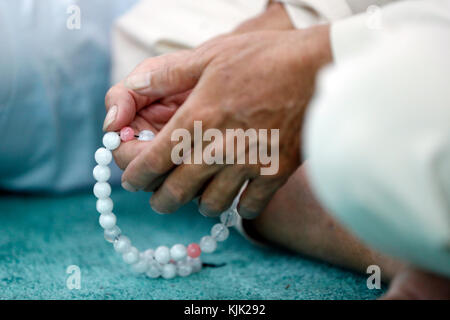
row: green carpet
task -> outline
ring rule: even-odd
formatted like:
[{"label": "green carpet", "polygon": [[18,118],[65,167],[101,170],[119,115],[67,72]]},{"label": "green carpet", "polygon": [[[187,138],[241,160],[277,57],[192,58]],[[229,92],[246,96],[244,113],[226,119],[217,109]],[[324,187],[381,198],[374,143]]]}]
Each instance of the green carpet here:
[{"label": "green carpet", "polygon": [[[233,230],[228,241],[220,244],[215,254],[206,256],[203,261],[213,263],[227,263],[221,268],[206,268],[201,272],[187,278],[177,278],[172,280],[154,279],[134,275],[104,239],[95,208],[95,198],[90,193],[60,197],[0,196],[0,299],[375,299],[383,290],[369,290],[366,286],[366,278],[334,267],[284,252],[255,247]],[[146,193],[131,194],[114,189],[113,196],[118,223],[122,230],[140,250],[162,244],[169,245],[179,242],[199,241],[199,237],[207,233],[216,220],[204,218],[196,212],[195,204],[188,205],[175,214],[168,216],[161,216],[151,211]],[[66,268],[70,265],[78,265],[81,270],[81,290],[69,290],[66,286]]]}]

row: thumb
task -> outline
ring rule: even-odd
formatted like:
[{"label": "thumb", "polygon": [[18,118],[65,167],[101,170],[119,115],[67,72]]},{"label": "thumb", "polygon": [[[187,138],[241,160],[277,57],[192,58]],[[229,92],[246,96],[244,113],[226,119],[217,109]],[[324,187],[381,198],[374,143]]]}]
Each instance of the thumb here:
[{"label": "thumb", "polygon": [[157,57],[149,59],[145,62],[145,66],[140,66],[124,81],[124,85],[130,89],[141,95],[149,97],[153,100],[164,98],[173,95],[185,92],[193,88],[198,81],[207,63],[204,60],[201,55],[195,55],[195,51],[188,51],[184,51]]}]

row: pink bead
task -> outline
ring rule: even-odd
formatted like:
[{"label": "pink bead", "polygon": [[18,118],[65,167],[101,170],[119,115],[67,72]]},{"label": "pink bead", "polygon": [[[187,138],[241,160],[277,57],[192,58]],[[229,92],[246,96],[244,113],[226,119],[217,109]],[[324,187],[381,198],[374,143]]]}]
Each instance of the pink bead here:
[{"label": "pink bead", "polygon": [[122,141],[126,142],[134,139],[135,137],[134,130],[130,127],[125,127],[120,130],[120,137]]},{"label": "pink bead", "polygon": [[200,256],[201,252],[200,246],[199,245],[195,243],[190,243],[187,248],[187,252],[188,256],[192,258],[196,258]]}]

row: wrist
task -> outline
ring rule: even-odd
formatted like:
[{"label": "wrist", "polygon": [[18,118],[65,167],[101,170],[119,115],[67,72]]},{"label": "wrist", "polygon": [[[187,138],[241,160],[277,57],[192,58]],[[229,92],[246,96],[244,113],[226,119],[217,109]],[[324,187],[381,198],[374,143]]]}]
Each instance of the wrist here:
[{"label": "wrist", "polygon": [[331,45],[330,36],[330,25],[319,25],[307,29],[303,31],[304,33],[302,36],[304,44],[303,46],[309,59],[309,63],[317,70],[330,63],[333,61]]}]

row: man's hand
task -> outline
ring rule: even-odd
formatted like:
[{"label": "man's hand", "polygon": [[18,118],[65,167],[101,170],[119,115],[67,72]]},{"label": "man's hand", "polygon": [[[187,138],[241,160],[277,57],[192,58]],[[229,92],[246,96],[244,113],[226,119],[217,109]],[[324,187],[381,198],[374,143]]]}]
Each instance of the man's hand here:
[{"label": "man's hand", "polygon": [[[250,180],[241,198],[238,210],[243,217],[252,218],[262,211],[274,193],[300,164],[300,131],[306,106],[313,92],[316,72],[324,64],[331,60],[328,25],[314,28],[302,31],[260,32],[222,38],[207,43],[197,49],[146,60],[139,73],[132,74],[126,81],[127,86],[134,90],[137,111],[141,105],[147,105],[162,98],[192,91],[181,106],[151,143],[138,143],[129,150],[131,157],[125,156],[121,165],[126,168],[122,178],[123,184],[129,188],[156,191],[150,200],[154,210],[164,213],[172,212],[201,192],[200,209],[206,215],[216,215],[228,208],[244,182]],[[182,164],[176,167],[170,158],[174,143],[170,140],[173,130],[184,127],[193,135],[194,120],[202,120],[204,130],[215,128],[223,132],[230,128],[279,129],[280,138],[279,155],[279,172],[271,176],[260,176],[260,165],[232,165]]]},{"label": "man's hand", "polygon": [[[166,96],[159,100],[155,97],[142,96],[125,87],[122,81],[111,88],[106,95],[105,103],[107,111],[107,116],[104,122],[103,131],[117,131],[126,126],[130,126],[137,131],[148,129],[156,133],[165,125],[188,96],[190,91],[172,96]],[[274,3],[270,1],[269,5],[263,13],[244,22],[235,28],[231,33],[218,36],[214,41],[229,36],[264,30],[286,30],[294,28],[286,11],[281,3]],[[121,169],[125,169],[126,165],[146,146],[142,143],[130,142],[114,152],[116,162]],[[169,64],[170,62],[166,55],[157,59],[149,59],[140,64],[133,72],[132,74],[142,73],[150,69],[157,64]]]}]

